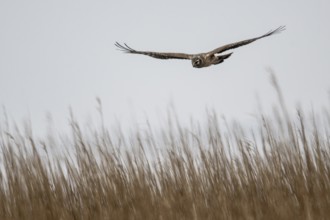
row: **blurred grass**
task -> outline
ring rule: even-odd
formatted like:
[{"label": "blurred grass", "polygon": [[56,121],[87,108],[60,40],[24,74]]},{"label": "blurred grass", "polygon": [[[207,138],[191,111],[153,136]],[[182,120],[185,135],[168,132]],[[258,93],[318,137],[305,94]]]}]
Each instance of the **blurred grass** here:
[{"label": "blurred grass", "polygon": [[[237,124],[222,126],[227,123],[218,119],[216,113],[207,113],[207,124],[192,123],[190,127],[182,127],[175,117],[169,118],[168,129],[156,131],[151,128],[136,130],[134,135],[129,136],[120,132],[115,134],[108,131],[103,124],[97,129],[84,133],[72,114],[70,119],[72,134],[70,138],[57,140],[55,134],[48,136],[43,140],[36,139],[27,125],[24,132],[16,128],[12,129],[7,121],[0,125],[0,166],[0,220],[15,219],[194,219],[328,219],[330,215],[330,122],[329,111],[325,111],[320,115],[313,114],[306,117],[301,110],[297,110],[297,116],[290,117],[285,107],[282,93],[274,77],[273,84],[279,96],[279,109],[272,115],[259,114],[257,118],[258,128],[251,131]],[[54,146],[62,151],[61,156],[52,155]],[[100,108],[101,119],[103,114]]]}]

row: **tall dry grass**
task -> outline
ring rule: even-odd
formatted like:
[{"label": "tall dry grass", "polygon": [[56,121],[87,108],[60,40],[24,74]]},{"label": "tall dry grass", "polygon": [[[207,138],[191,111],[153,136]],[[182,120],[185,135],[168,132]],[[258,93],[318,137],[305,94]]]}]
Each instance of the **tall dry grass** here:
[{"label": "tall dry grass", "polygon": [[[247,130],[237,123],[231,124],[219,119],[215,113],[209,113],[206,125],[193,122],[190,126],[182,127],[174,117],[170,117],[167,129],[156,131],[150,128],[136,130],[134,135],[126,135],[121,132],[113,133],[108,131],[102,124],[99,129],[85,131],[71,115],[71,137],[64,139],[58,139],[49,136],[43,140],[36,139],[28,127],[22,131],[6,123],[1,123],[0,144],[1,151],[0,194],[0,219],[137,219],[330,219],[330,123],[329,110],[317,115],[305,116],[300,109],[295,116],[290,117],[286,109],[277,83],[274,78],[274,86],[278,91],[281,109],[267,116],[260,113],[258,117],[258,129]],[[52,154],[54,147],[62,152],[56,156]]]}]

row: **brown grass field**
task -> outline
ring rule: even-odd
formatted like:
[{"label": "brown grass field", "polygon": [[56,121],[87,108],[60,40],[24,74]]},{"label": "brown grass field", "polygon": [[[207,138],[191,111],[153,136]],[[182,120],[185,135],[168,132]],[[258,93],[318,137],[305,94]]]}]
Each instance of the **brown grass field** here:
[{"label": "brown grass field", "polygon": [[[59,219],[63,220],[96,219],[259,219],[330,219],[330,111],[325,111],[321,114],[304,114],[300,109],[294,116],[289,116],[285,107],[281,93],[275,80],[274,85],[279,97],[279,109],[268,115],[260,113],[256,118],[258,127],[251,130],[244,128],[238,123],[228,123],[224,120],[218,120],[216,113],[209,113],[207,123],[193,123],[189,126],[181,126],[174,117],[169,118],[168,128],[158,130],[148,128],[135,131],[134,135],[128,135],[121,132],[109,132],[102,124],[99,129],[85,131],[79,123],[71,117],[72,134],[65,138],[56,138],[48,136],[43,139],[34,138],[31,129],[21,130],[4,121],[0,126],[0,220],[29,219]],[[60,149],[60,155],[51,153],[54,148]]]}]

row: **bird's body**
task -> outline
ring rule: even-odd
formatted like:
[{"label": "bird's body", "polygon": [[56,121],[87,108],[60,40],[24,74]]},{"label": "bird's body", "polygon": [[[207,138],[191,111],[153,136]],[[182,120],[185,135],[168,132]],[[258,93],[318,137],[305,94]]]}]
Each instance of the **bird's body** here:
[{"label": "bird's body", "polygon": [[126,44],[122,45],[117,42],[115,45],[121,50],[128,53],[135,54],[140,54],[150,56],[154,58],[163,59],[188,59],[192,61],[192,66],[196,68],[200,68],[207,67],[212,65],[216,65],[223,62],[226,59],[230,57],[232,53],[222,54],[225,51],[239,47],[253,42],[259,39],[270,36],[274,34],[279,33],[285,29],[284,25],[280,27],[263,35],[259,37],[254,38],[233,43],[222,46],[211,51],[206,53],[193,54],[179,53],[166,53],[160,52],[142,51],[138,51],[133,49]]},{"label": "bird's body", "polygon": [[193,56],[191,60],[192,64],[193,67],[198,68],[209,67],[207,66],[215,65],[221,63],[231,55],[232,53],[227,54],[223,55],[218,55],[207,53],[200,53],[202,54],[197,54]]}]

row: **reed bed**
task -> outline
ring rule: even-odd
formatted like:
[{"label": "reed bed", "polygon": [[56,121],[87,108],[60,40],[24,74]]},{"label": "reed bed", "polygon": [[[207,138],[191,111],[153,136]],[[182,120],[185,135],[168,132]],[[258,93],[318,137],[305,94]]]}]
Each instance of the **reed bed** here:
[{"label": "reed bed", "polygon": [[[216,113],[212,112],[207,113],[207,123],[192,122],[189,126],[183,126],[173,117],[169,117],[166,128],[157,130],[147,126],[143,129],[138,129],[129,135],[123,132],[110,132],[102,125],[96,130],[85,129],[71,116],[70,120],[72,133],[65,138],[56,138],[48,136],[43,139],[35,138],[29,128],[21,130],[5,122],[1,124],[0,141],[0,220],[12,219],[60,219],[64,220],[83,219],[330,219],[330,122],[329,111],[324,111],[321,115],[310,114],[306,117],[301,110],[297,110],[297,114],[290,117],[285,108],[280,91],[278,90],[280,104],[278,110],[270,115],[260,114],[256,118],[257,128],[251,129],[244,128],[238,123],[230,123],[218,118]],[[274,81],[275,89],[278,84]]]}]

